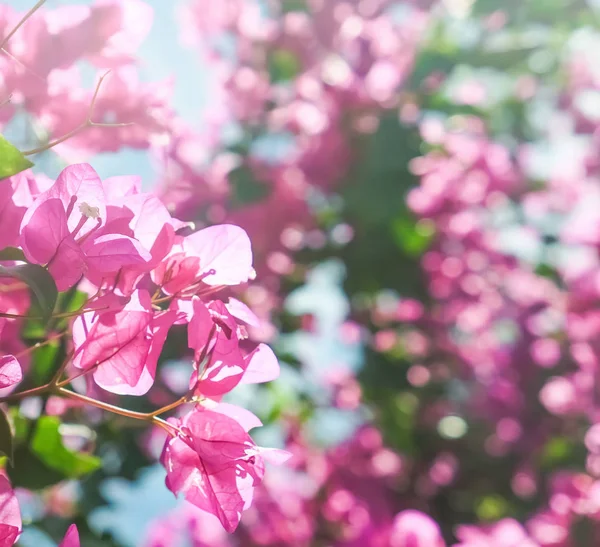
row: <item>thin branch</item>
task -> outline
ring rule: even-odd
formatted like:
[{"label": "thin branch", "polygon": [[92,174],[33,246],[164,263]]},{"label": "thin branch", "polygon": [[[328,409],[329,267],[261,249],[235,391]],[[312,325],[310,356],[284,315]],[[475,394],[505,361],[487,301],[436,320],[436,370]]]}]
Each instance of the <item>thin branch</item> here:
[{"label": "thin branch", "polygon": [[85,124],[81,124],[71,131],[67,133],[61,137],[42,146],[29,150],[21,152],[25,156],[37,154],[45,151],[67,140],[75,135],[88,126],[86,122]]},{"label": "thin branch", "polygon": [[165,413],[176,408],[181,405],[189,402],[189,394],[182,397],[176,401],[157,410],[149,413],[150,416],[155,417]]},{"label": "thin branch", "polygon": [[[58,319],[65,318],[76,317],[84,313],[106,310],[109,306],[104,306],[106,307],[86,309],[82,308],[71,312],[64,312],[56,314],[51,315],[48,319]],[[16,319],[21,318],[25,319],[42,320],[47,318],[40,316],[35,316],[16,314],[8,313],[4,312],[0,312],[0,317],[7,318]]]},{"label": "thin branch", "polygon": [[162,419],[157,417],[153,417],[152,419],[152,423],[160,427],[166,431],[170,436],[175,436],[177,433],[177,428],[173,426],[166,421]]},{"label": "thin branch", "polygon": [[29,18],[47,1],[45,0],[39,0],[25,15],[17,24],[8,34],[3,40],[0,44],[0,49],[3,49],[4,47],[10,39]]},{"label": "thin branch", "polygon": [[92,119],[93,113],[101,86],[104,80],[110,72],[110,70],[101,76],[94,91],[86,119],[85,121],[64,135],[39,147],[21,152],[25,156],[34,155],[48,150],[65,141],[89,127],[124,127],[133,125],[133,122],[115,123],[110,123],[94,122]]},{"label": "thin branch", "polygon": [[48,392],[50,389],[50,384],[44,384],[44,385],[24,391],[16,393],[11,394],[7,396],[0,398],[0,403],[7,403],[16,402],[29,397],[41,395]]},{"label": "thin branch", "polygon": [[58,388],[58,393],[68,398],[73,399],[117,415],[144,421],[149,421],[158,426],[166,430],[170,435],[174,435],[176,428],[164,420],[151,413],[143,413],[129,410],[94,399],[66,389],[61,387],[62,388]]},{"label": "thin branch", "polygon": [[58,387],[56,392],[70,399],[79,401],[112,413],[135,419],[149,421],[153,421],[154,417],[151,414],[138,412],[129,410],[94,399],[89,397],[69,390],[63,387]]},{"label": "thin branch", "polygon": [[48,338],[42,342],[39,342],[31,346],[14,355],[17,359],[34,351],[39,348],[47,345],[57,340],[66,335],[68,331],[64,331],[59,333],[58,334]]},{"label": "thin branch", "polygon": [[59,387],[58,382],[59,384],[60,379],[74,355],[76,349],[72,349],[69,353],[65,358],[63,362],[53,375],[49,383],[53,389]]},{"label": "thin branch", "polygon": [[1,102],[0,103],[0,107],[6,106],[8,103],[9,105],[12,99],[12,92],[6,99]]},{"label": "thin branch", "polygon": [[34,76],[40,81],[45,82],[45,78],[43,77],[28,66],[19,59],[13,55],[5,48],[0,48],[0,51],[28,72]]}]

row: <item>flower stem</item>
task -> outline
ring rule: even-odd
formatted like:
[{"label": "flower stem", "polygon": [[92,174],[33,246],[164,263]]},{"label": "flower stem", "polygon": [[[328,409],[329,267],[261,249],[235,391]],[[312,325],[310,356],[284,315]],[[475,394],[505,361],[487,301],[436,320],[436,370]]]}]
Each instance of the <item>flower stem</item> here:
[{"label": "flower stem", "polygon": [[162,407],[155,411],[148,414],[154,417],[165,413],[176,408],[182,404],[189,402],[188,395],[186,395],[172,403],[163,407]]},{"label": "flower stem", "polygon": [[39,0],[25,15],[9,33],[5,37],[0,44],[0,49],[3,49],[4,47],[10,39],[19,29],[47,0]]},{"label": "flower stem", "polygon": [[63,387],[56,388],[56,392],[68,398],[73,399],[115,414],[135,419],[149,421],[153,421],[154,415],[147,413],[143,413],[129,410],[97,400],[69,390]]},{"label": "flower stem", "polygon": [[[51,315],[49,319],[55,319],[76,317],[84,313],[97,311],[101,311],[109,308],[107,307],[102,307],[100,308],[95,308],[87,309],[81,308],[77,310],[69,312],[64,312],[52,315]],[[33,316],[27,315],[15,314],[0,312],[0,317],[17,319],[18,318],[37,320],[41,320],[46,318],[39,316]]]},{"label": "flower stem", "polygon": [[0,403],[7,403],[19,401],[22,399],[29,397],[41,395],[49,391],[50,389],[50,384],[44,384],[44,385],[24,391],[8,395],[4,397],[0,398]]},{"label": "flower stem", "polygon": [[41,347],[48,345],[66,335],[68,331],[65,330],[41,342],[39,342],[23,350],[15,355],[17,359],[32,352]]},{"label": "flower stem", "polygon": [[36,148],[20,152],[25,156],[34,155],[46,151],[67,140],[84,130],[90,127],[123,127],[133,125],[133,122],[117,123],[107,123],[93,122],[92,117],[100,89],[104,80],[110,72],[110,70],[101,76],[95,88],[86,119],[86,120],[69,132],[56,139]]}]

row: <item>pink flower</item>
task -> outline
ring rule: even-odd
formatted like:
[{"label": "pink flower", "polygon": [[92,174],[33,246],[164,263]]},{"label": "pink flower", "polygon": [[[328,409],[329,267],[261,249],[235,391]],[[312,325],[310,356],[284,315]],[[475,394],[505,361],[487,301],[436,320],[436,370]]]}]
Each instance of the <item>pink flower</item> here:
[{"label": "pink flower", "polygon": [[104,259],[99,263],[94,271],[88,271],[87,278],[97,286],[109,282],[115,286],[124,294],[131,294],[141,277],[157,266],[171,250],[175,237],[175,231],[185,226],[185,224],[173,218],[160,200],[152,194],[139,192],[139,180],[135,177],[112,177],[103,182],[107,198],[107,217],[105,226],[99,230],[98,235],[119,234],[132,238],[143,250],[144,255],[149,259],[145,262],[124,265],[112,275],[108,275],[103,267]]},{"label": "pink flower", "polygon": [[445,547],[445,543],[441,535],[440,529],[436,522],[427,515],[418,511],[412,510],[405,510],[398,514],[395,518],[391,534],[390,543],[391,547]]},{"label": "pink flower", "polygon": [[69,527],[63,539],[58,547],[80,547],[80,543],[79,534],[76,525],[72,523]]},{"label": "pink flower", "polygon": [[233,532],[239,523],[242,511],[248,508],[252,500],[254,488],[261,482],[264,474],[263,456],[281,462],[288,455],[281,451],[271,451],[256,446],[244,428],[237,422],[227,415],[197,407],[181,420],[175,420],[171,423],[178,428],[178,435],[168,439],[164,448],[161,460],[167,471],[166,485],[174,494],[183,493],[186,500],[200,508],[217,516],[227,532]]},{"label": "pink flower", "polygon": [[94,380],[101,387],[113,393],[133,395],[144,395],[154,383],[157,361],[169,330],[176,318],[176,311],[153,312],[149,292],[137,289],[123,308],[104,312],[88,312],[76,319],[73,325],[73,338],[76,350],[73,362],[74,366],[83,370],[94,369]]},{"label": "pink flower", "polygon": [[28,207],[32,205],[35,197],[40,192],[40,186],[43,186],[43,178],[40,176],[38,182],[34,179],[30,171],[25,171],[14,176],[0,181],[0,249],[10,246],[17,246],[19,241],[19,227],[23,217]]},{"label": "pink flower", "polygon": [[9,481],[5,476],[0,475],[0,547],[9,547],[15,544],[18,537],[21,531],[22,525],[19,504]]},{"label": "pink flower", "polygon": [[194,297],[192,301],[193,312],[188,328],[188,346],[195,350],[195,371],[191,383],[197,394],[212,397],[217,397],[229,392],[239,383],[258,383],[270,381],[279,375],[279,365],[276,357],[268,346],[261,344],[246,356],[241,352],[239,341],[245,337],[245,333],[222,301],[212,301],[206,306],[199,297]]},{"label": "pink flower", "polygon": [[124,266],[148,262],[150,256],[133,238],[117,233],[108,234],[98,230],[106,221],[106,197],[102,183],[96,172],[87,164],[70,165],[62,171],[54,184],[46,191],[40,194],[25,214],[22,221],[20,243],[29,262],[47,265],[60,291],[66,290],[78,282],[88,268],[106,274],[116,272]]},{"label": "pink flower", "polygon": [[22,380],[23,376],[21,367],[17,359],[12,355],[4,355],[0,357],[0,388],[5,388],[10,387],[18,383]]},{"label": "pink flower", "polygon": [[239,347],[238,326],[234,318],[230,315],[222,301],[213,301],[207,306],[197,297],[193,298],[193,314],[188,327],[188,346],[195,350],[195,365],[198,369],[198,378],[195,387],[196,392],[209,396],[217,396],[222,395],[230,391],[239,383],[246,368],[246,363]]},{"label": "pink flower", "polygon": [[252,267],[252,253],[250,241],[245,231],[237,226],[224,224],[208,227],[178,240],[171,253],[160,266],[153,273],[153,280],[168,294],[174,294],[201,281],[206,285],[213,286],[225,285],[230,286],[246,282],[254,276],[254,271]]},{"label": "pink flower", "polygon": [[456,534],[460,542],[453,547],[538,547],[538,544],[530,538],[523,526],[513,519],[506,518],[490,526],[482,527],[469,525],[459,526],[456,532]]}]

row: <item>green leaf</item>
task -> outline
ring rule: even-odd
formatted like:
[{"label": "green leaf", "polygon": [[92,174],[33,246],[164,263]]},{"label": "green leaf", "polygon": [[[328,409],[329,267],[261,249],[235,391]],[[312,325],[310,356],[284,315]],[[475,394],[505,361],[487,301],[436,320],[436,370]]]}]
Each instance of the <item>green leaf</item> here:
[{"label": "green leaf", "polygon": [[391,225],[392,235],[398,247],[411,257],[418,257],[426,250],[430,243],[433,236],[433,228],[422,222],[417,222],[407,214],[403,214],[392,221]]},{"label": "green leaf", "polygon": [[13,487],[21,487],[30,490],[39,490],[61,482],[65,478],[63,474],[55,470],[50,468],[46,465],[30,451],[28,446],[22,445],[15,450],[14,460],[15,464],[13,468],[7,470]]},{"label": "green leaf", "polygon": [[557,437],[550,438],[544,446],[541,455],[541,466],[545,468],[551,468],[567,461],[574,451],[571,443],[566,437]]},{"label": "green leaf", "polygon": [[28,160],[17,148],[0,135],[0,180],[14,175],[33,166],[33,163]]},{"label": "green leaf", "polygon": [[306,4],[305,0],[287,0],[281,3],[280,8],[282,13],[299,12],[309,13],[310,11]]},{"label": "green leaf", "polygon": [[43,463],[48,467],[57,471],[70,478],[77,478],[94,471],[101,466],[101,459],[89,454],[74,452],[65,447],[62,441],[62,437],[59,431],[60,421],[58,418],[50,416],[42,416],[38,421],[31,445],[32,450]]},{"label": "green leaf", "polygon": [[0,261],[26,261],[25,255],[22,250],[15,247],[6,247],[0,251]]},{"label": "green leaf", "polygon": [[270,191],[268,186],[257,179],[249,168],[245,166],[241,166],[231,171],[228,177],[230,186],[232,190],[230,205],[233,209],[252,204],[262,200],[267,197]]},{"label": "green leaf", "polygon": [[37,348],[34,352],[32,360],[32,375],[36,385],[49,381],[52,377],[53,373],[58,367],[57,358],[60,348],[60,340],[56,340],[41,347]]},{"label": "green leaf", "polygon": [[296,56],[292,52],[281,49],[272,52],[268,60],[270,78],[273,83],[276,83],[293,80],[300,71],[300,64]]},{"label": "green leaf", "polygon": [[491,495],[481,498],[476,504],[475,511],[479,519],[487,521],[495,521],[505,516],[508,510],[508,505],[506,500],[502,497],[498,495]]},{"label": "green leaf", "polygon": [[10,407],[9,409],[10,423],[12,423],[14,427],[14,439],[17,444],[25,440],[30,427],[30,420],[23,416],[20,411],[18,407]]},{"label": "green leaf", "polygon": [[15,266],[7,267],[0,265],[0,277],[12,277],[17,278],[26,283],[34,293],[41,309],[41,314],[45,320],[49,319],[53,312],[56,302],[58,296],[58,292],[54,280],[47,270],[38,265],[32,264],[23,264]]},{"label": "green leaf", "polygon": [[8,419],[7,415],[0,409],[0,453],[1,453],[7,456],[12,466],[13,460],[13,453],[14,449],[13,444],[13,436],[11,428]]}]

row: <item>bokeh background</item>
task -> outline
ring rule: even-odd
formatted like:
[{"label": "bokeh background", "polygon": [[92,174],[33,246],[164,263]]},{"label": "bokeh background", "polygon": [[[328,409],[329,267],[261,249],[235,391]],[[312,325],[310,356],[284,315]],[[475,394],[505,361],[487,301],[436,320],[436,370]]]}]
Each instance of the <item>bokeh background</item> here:
[{"label": "bokeh background", "polygon": [[[396,515],[409,508],[424,512],[438,523],[448,545],[504,547],[586,547],[600,544],[600,451],[598,375],[600,371],[600,185],[600,2],[591,0],[149,0],[98,1],[48,0],[46,6],[15,39],[9,62],[31,80],[14,94],[2,133],[24,150],[65,134],[83,120],[96,79],[110,69],[94,112],[97,121],[134,123],[124,128],[91,128],[35,158],[35,171],[54,177],[67,162],[88,161],[103,177],[138,173],[180,219],[203,225],[228,221],[245,227],[253,241],[257,280],[240,294],[263,320],[251,337],[271,344],[281,361],[281,378],[267,386],[237,388],[229,400],[251,408],[266,425],[254,434],[258,444],[285,447],[295,455],[287,467],[272,469],[235,536],[225,535],[216,520],[173,498],[164,485],[164,471],[155,462],[162,438],[125,423],[99,422],[95,447],[104,467],[81,482],[66,481],[37,495],[20,492],[28,523],[19,545],[42,547],[61,536],[66,520],[78,522],[86,546],[273,546],[406,547]],[[151,401],[184,393],[190,361],[177,332],[169,340]],[[32,1],[8,0],[1,9],[26,11]],[[121,10],[110,21],[101,11],[114,4]],[[416,547],[433,546],[424,535]]]}]

